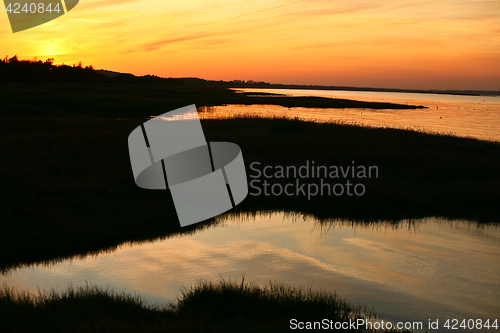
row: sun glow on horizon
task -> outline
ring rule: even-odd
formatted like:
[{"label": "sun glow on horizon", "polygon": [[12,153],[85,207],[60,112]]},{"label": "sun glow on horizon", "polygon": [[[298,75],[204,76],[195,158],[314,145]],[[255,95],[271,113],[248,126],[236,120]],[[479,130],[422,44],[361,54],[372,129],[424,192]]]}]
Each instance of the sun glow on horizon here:
[{"label": "sun glow on horizon", "polygon": [[79,3],[71,12],[49,23],[15,34],[11,32],[6,12],[0,16],[0,32],[4,54],[17,55],[21,58],[55,58],[57,63],[76,63],[91,64],[95,67],[140,75],[151,74],[167,77],[196,77],[219,80],[239,79],[282,83],[436,89],[475,89],[500,90],[500,5],[499,1],[441,0],[431,2],[403,0],[379,1],[344,0],[335,2],[325,0],[291,1],[276,0],[234,1],[159,1],[117,0],[110,2],[92,0]]}]

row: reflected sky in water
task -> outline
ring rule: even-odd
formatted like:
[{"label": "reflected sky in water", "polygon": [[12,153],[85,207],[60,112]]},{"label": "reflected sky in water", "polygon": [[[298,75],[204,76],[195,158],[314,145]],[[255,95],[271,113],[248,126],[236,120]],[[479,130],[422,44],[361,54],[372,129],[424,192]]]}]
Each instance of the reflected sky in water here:
[{"label": "reflected sky in water", "polygon": [[68,284],[79,285],[87,282],[135,292],[155,302],[163,303],[175,300],[182,286],[189,286],[200,280],[217,280],[221,277],[239,279],[244,275],[247,281],[266,284],[270,281],[280,282],[336,292],[349,300],[373,306],[378,313],[393,321],[459,318],[500,318],[500,231],[498,225],[477,229],[476,225],[463,221],[446,221],[434,218],[400,223],[397,229],[383,223],[365,227],[341,220],[323,224],[312,218],[304,218],[288,214],[276,213],[271,215],[258,215],[254,218],[228,219],[213,227],[194,234],[147,243],[123,246],[116,251],[82,259],[67,260],[47,267],[20,268],[0,277],[0,283],[10,286],[33,291],[55,287],[63,290]]},{"label": "reflected sky in water", "polygon": [[345,121],[353,123],[379,127],[408,128],[428,132],[448,133],[459,136],[468,136],[487,140],[500,141],[500,96],[468,96],[433,94],[383,92],[344,91],[330,90],[271,89],[240,89],[247,92],[260,92],[284,94],[290,96],[315,96],[357,100],[361,101],[394,103],[408,105],[421,105],[427,107],[426,109],[404,109],[400,110],[388,109],[362,109],[354,108],[336,109],[302,108],[296,107],[290,108],[273,105],[237,105],[217,106],[211,116],[217,118],[227,117],[239,114],[255,114],[265,116],[281,116],[298,117],[306,120],[321,121]]}]

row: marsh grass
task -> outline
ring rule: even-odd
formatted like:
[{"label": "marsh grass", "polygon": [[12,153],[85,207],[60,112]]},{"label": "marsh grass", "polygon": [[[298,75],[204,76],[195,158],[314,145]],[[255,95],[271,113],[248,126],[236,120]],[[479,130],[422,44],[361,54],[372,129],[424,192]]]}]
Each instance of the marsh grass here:
[{"label": "marsh grass", "polygon": [[[37,295],[20,292],[5,286],[0,289],[0,312],[2,332],[166,332],[289,332],[289,320],[293,318],[304,321],[320,321],[326,318],[334,321],[346,321],[359,318],[374,319],[378,317],[373,310],[361,305],[356,305],[340,298],[336,294],[299,287],[271,283],[266,286],[260,286],[244,281],[226,280],[222,279],[218,282],[201,282],[183,290],[176,304],[169,304],[162,306],[148,302],[139,296],[89,284],[79,287],[70,286],[64,291],[39,291]],[[366,332],[362,329],[352,332]]]},{"label": "marsh grass", "polygon": [[20,292],[5,286],[0,291],[0,312],[2,332],[99,332],[103,331],[116,332],[151,331],[158,331],[155,327],[159,326],[174,314],[166,308],[161,308],[146,301],[138,296],[125,293],[119,293],[109,288],[103,288],[92,285],[87,285],[80,287],[69,287],[64,291],[51,290],[47,291],[39,291],[38,295]]},{"label": "marsh grass", "polygon": [[[493,200],[500,199],[493,185],[500,180],[500,147],[499,143],[467,138],[460,138],[440,133],[434,134],[391,128],[362,127],[344,123],[321,123],[305,122],[298,119],[249,117],[220,121],[206,120],[203,125],[210,130],[210,140],[238,142],[245,154],[246,167],[253,161],[272,166],[303,165],[307,160],[314,161],[316,165],[350,165],[353,160],[358,165],[377,165],[380,172],[379,178],[362,180],[368,192],[362,197],[317,197],[312,200],[303,197],[273,196],[266,197],[266,201],[257,203],[258,197],[249,196],[242,206],[254,200],[254,209],[271,210],[292,210],[312,213],[320,218],[337,217],[379,219],[415,218],[433,216],[488,221],[498,220],[498,211]],[[283,184],[291,180],[273,179],[269,182]],[[255,172],[247,168],[247,176],[256,177]],[[329,210],[337,215],[321,214]],[[309,179],[306,181],[319,183],[318,179]]]},{"label": "marsh grass", "polygon": [[[115,119],[93,117],[5,116],[0,123],[1,144],[0,184],[0,269],[5,270],[23,265],[98,253],[104,250],[111,251],[122,243],[148,241],[201,230],[218,222],[214,219],[186,228],[180,228],[173,203],[167,191],[149,191],[138,188],[134,183],[128,154],[127,137],[132,130],[143,122],[145,118]],[[361,197],[346,197],[317,196],[309,200],[301,196],[249,196],[231,211],[236,214],[263,211],[288,211],[312,216],[321,221],[346,218],[360,223],[378,221],[395,221],[436,216],[452,219],[465,219],[483,222],[498,222],[500,195],[500,143],[424,133],[399,129],[362,127],[344,123],[316,123],[281,117],[271,118],[247,117],[231,119],[204,119],[202,123],[207,141],[225,141],[237,143],[242,149],[248,177],[256,175],[248,166],[256,160],[264,165],[301,166],[308,160],[320,165],[351,165],[353,160],[359,165],[377,165],[380,171],[379,178],[363,180],[367,193]],[[267,181],[285,184],[290,179],[271,179]],[[315,183],[319,179],[307,179]]]},{"label": "marsh grass", "polygon": [[363,108],[386,109],[408,109],[423,108],[422,106],[404,105],[388,103],[376,103],[351,100],[316,97],[255,97],[223,88],[193,86],[129,84],[96,83],[92,84],[74,83],[54,84],[56,83],[36,84],[0,83],[0,99],[2,103],[0,115],[9,116],[29,115],[34,116],[38,115],[64,117],[81,115],[108,118],[140,117],[145,118],[188,105],[195,104],[200,107],[209,107],[230,104],[250,105],[255,104],[270,104],[288,107],[331,108]]},{"label": "marsh grass", "polygon": [[[259,97],[249,97],[222,89],[176,86],[89,84],[39,85],[3,84],[0,94],[2,101],[0,128],[0,227],[0,269],[4,271],[14,267],[109,251],[126,242],[143,242],[201,230],[216,223],[214,219],[186,228],[180,228],[172,199],[168,191],[149,191],[138,188],[134,183],[128,154],[127,137],[132,130],[152,116],[195,102],[206,115],[218,111],[213,106],[243,98],[249,103]],[[316,197],[311,200],[298,196],[249,196],[231,211],[237,214],[260,211],[289,211],[313,216],[321,221],[338,218],[360,221],[398,220],[434,216],[490,222],[499,221],[500,183],[500,143],[391,128],[362,127],[348,122],[315,123],[280,115],[273,118],[246,115],[228,119],[201,119],[207,141],[232,141],[241,147],[249,176],[253,174],[248,165],[256,160],[264,165],[301,166],[308,160],[323,165],[376,165],[380,171],[380,178],[363,181],[367,191],[363,197]],[[273,179],[269,181],[285,184],[289,179]],[[299,105],[306,100],[293,100]]]},{"label": "marsh grass", "polygon": [[228,317],[240,317],[257,320],[263,317],[286,318],[301,318],[305,320],[320,320],[325,317],[338,321],[346,321],[350,319],[364,318],[372,319],[377,317],[373,310],[361,305],[355,305],[338,297],[335,293],[316,291],[309,287],[305,288],[292,286],[281,283],[271,283],[263,287],[246,282],[244,278],[240,282],[222,279],[218,283],[203,281],[188,289],[184,289],[176,307],[179,313],[195,313],[201,310],[208,316],[216,316],[222,314]]}]

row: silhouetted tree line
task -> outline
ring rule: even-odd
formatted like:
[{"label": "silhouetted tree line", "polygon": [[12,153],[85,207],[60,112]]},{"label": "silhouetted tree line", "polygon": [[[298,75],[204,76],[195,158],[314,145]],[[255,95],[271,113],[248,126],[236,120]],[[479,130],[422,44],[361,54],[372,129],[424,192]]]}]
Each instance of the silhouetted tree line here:
[{"label": "silhouetted tree line", "polygon": [[174,85],[182,85],[186,84],[180,79],[174,78],[163,78],[153,75],[147,75],[138,77],[132,74],[127,74],[121,73],[111,79],[112,81],[117,83],[132,84],[138,84],[159,85],[163,84]]},{"label": "silhouetted tree line", "polygon": [[180,78],[183,82],[189,85],[202,86],[208,86],[228,88],[246,88],[244,87],[253,88],[272,88],[273,84],[269,83],[270,82],[247,80],[249,81],[241,80],[234,80],[230,81],[218,80],[208,80],[197,78],[190,77],[186,78]]},{"label": "silhouetted tree line", "polygon": [[81,62],[77,65],[69,66],[64,64],[60,65],[54,64],[54,58],[49,58],[45,61],[37,60],[20,60],[16,55],[10,58],[7,55],[4,59],[0,59],[0,83],[27,83],[31,84],[44,83],[59,83],[63,82],[74,83],[113,83],[146,84],[157,85],[161,84],[180,85],[184,84],[180,79],[166,78],[162,78],[152,75],[148,75],[140,77],[130,74],[125,74],[117,73],[112,77],[103,75],[91,65],[83,67]]},{"label": "silhouetted tree line", "polygon": [[83,67],[81,62],[77,65],[70,66],[66,65],[54,65],[54,58],[49,58],[44,61],[38,60],[20,60],[16,55],[10,58],[6,57],[0,60],[0,82],[29,83],[65,82],[100,82],[104,81],[102,76],[95,72],[92,66]]}]

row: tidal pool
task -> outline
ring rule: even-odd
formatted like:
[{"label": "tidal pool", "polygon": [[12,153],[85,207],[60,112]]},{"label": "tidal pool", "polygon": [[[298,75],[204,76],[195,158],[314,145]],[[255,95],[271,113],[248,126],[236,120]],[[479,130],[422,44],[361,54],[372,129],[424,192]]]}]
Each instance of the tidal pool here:
[{"label": "tidal pool", "polygon": [[394,322],[439,320],[441,326],[448,319],[500,319],[500,229],[498,225],[479,225],[466,221],[452,221],[439,218],[429,218],[396,223],[382,222],[365,224],[344,220],[334,220],[321,223],[314,218],[280,212],[269,214],[258,214],[252,217],[224,217],[219,224],[193,234],[138,244],[124,244],[114,252],[31,267],[18,268],[0,276],[0,284],[36,293],[38,288],[44,290],[55,288],[62,290],[71,284],[75,286],[90,283],[138,294],[153,302],[162,304],[175,301],[182,287],[187,287],[201,280],[242,279],[264,285],[270,281],[336,292],[343,298],[370,306],[386,319]]}]

